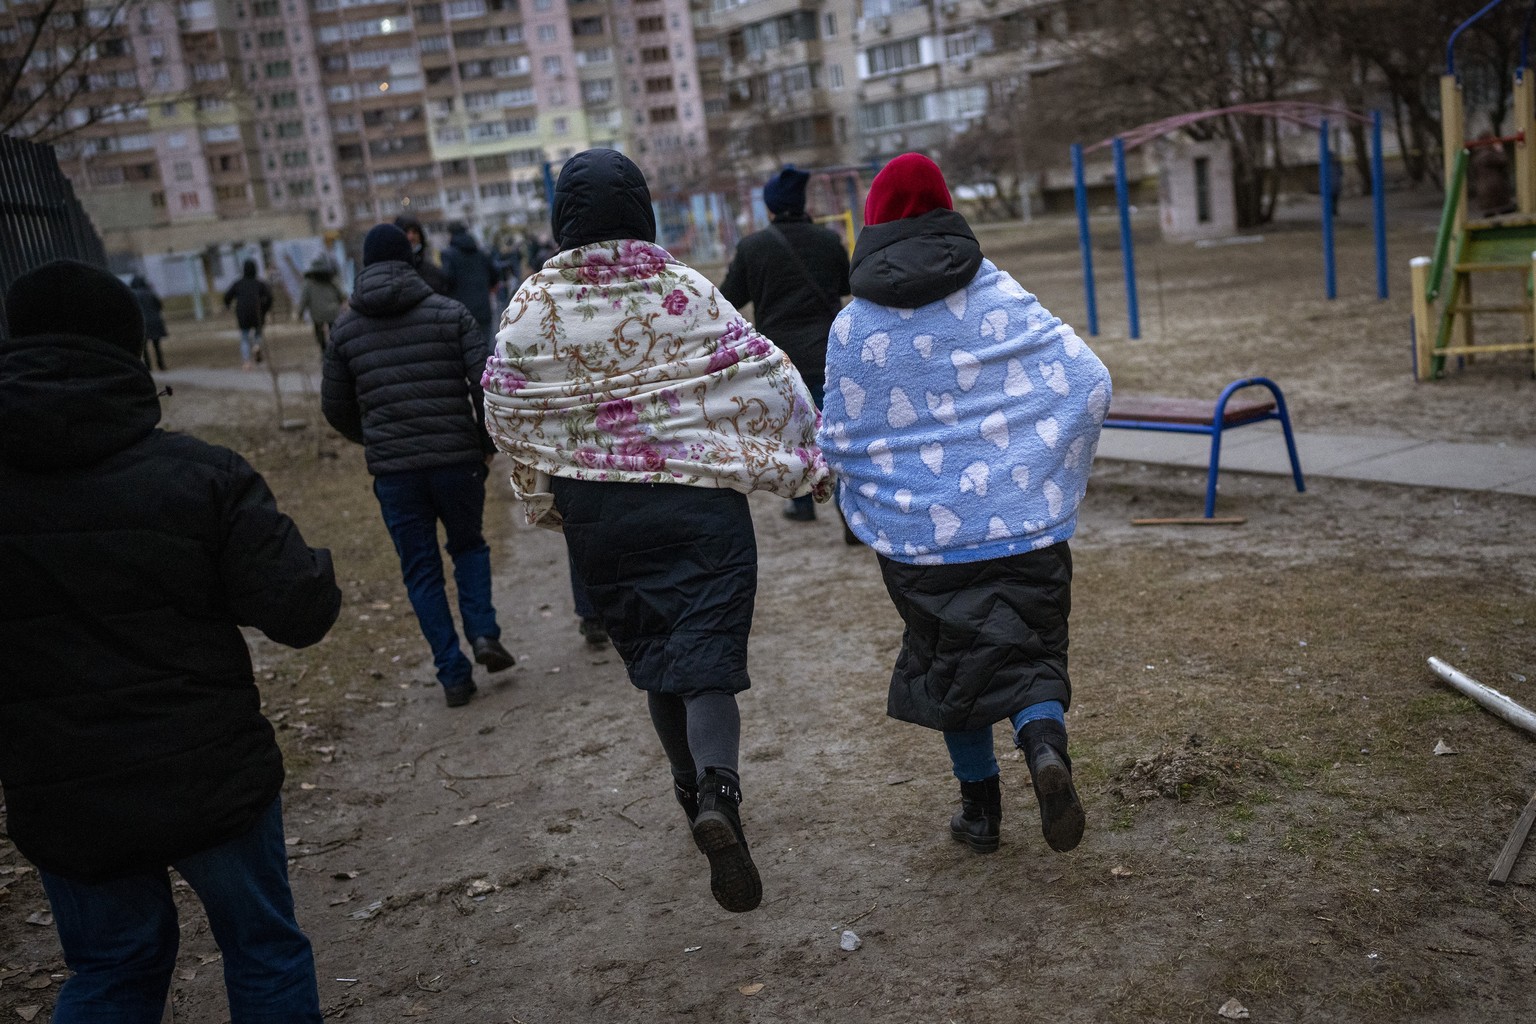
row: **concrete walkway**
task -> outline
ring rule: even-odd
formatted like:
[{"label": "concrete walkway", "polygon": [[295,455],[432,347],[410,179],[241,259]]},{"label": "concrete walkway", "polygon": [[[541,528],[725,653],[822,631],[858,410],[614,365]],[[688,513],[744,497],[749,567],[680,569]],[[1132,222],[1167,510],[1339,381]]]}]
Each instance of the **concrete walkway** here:
[{"label": "concrete walkway", "polygon": [[[1425,441],[1402,436],[1341,434],[1297,430],[1295,437],[1304,477],[1355,479],[1411,486],[1488,491],[1536,497],[1536,446]],[[1098,458],[1203,469],[1209,464],[1209,438],[1205,436],[1111,428],[1103,432]],[[1224,432],[1220,464],[1222,472],[1248,472],[1289,476],[1290,468],[1279,423],[1267,422]],[[192,368],[155,373],[156,382],[178,388],[272,393],[272,377],[264,364],[247,373],[235,368]],[[307,371],[283,370],[278,380],[285,395],[318,394],[320,377],[317,366]]]},{"label": "concrete walkway", "polygon": [[[1488,491],[1536,497],[1536,446],[1441,442],[1386,435],[1359,435],[1296,431],[1295,436],[1303,477],[1342,478],[1413,486]],[[1210,437],[1199,435],[1120,429],[1104,430],[1097,458],[1205,469],[1209,464]],[[1268,421],[1222,433],[1221,472],[1249,472],[1289,476],[1291,472],[1280,424]]]}]

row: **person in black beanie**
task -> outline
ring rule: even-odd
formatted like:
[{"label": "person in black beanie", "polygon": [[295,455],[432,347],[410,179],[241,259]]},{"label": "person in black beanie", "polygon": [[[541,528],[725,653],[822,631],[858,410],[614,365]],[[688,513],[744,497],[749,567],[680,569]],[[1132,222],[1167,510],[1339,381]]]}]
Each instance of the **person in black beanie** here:
[{"label": "person in black beanie", "polygon": [[335,622],[341,601],[328,551],[309,548],[252,466],[229,449],[158,429],[160,406],[144,354],[144,324],[133,292],[105,270],[74,261],[54,261],[20,276],[4,296],[10,338],[0,343],[0,561],[7,569],[0,595],[0,768],[11,840],[39,870],[71,976],[59,991],[53,1019],[124,1021],[161,1021],[176,959],[179,921],[167,869],[172,866],[200,897],[222,956],[231,1019],[321,1023],[311,944],[294,919],[279,795],[284,776],[281,752],[262,712],[242,626],[253,626],[278,643],[300,648],[318,642]]},{"label": "person in black beanie", "polygon": [[346,438],[362,445],[382,515],[396,547],[408,595],[432,654],[448,707],[465,705],[477,691],[472,664],[462,651],[448,602],[438,540],[438,522],[444,526],[457,587],[460,618],[475,661],[493,673],[513,667],[514,657],[503,647],[492,601],[491,553],[481,531],[486,479],[495,449],[485,429],[481,380],[487,356],[486,337],[478,321],[460,302],[435,293],[413,267],[413,250],[404,232],[390,223],[370,229],[363,244],[363,268],[356,279],[349,306],[336,320],[324,359],[321,408],[328,422]]},{"label": "person in black beanie", "polygon": [[394,224],[404,232],[411,246],[411,263],[418,273],[438,295],[452,295],[452,286],[444,274],[427,240],[425,230],[421,222],[414,217],[403,214],[395,219]]},{"label": "person in black beanie", "polygon": [[[823,398],[827,339],[832,322],[841,308],[841,297],[850,294],[848,253],[835,233],[818,225],[806,213],[806,190],[810,174],[787,165],[779,174],[765,184],[762,197],[771,217],[770,227],[741,239],[720,289],[725,299],[740,309],[751,303],[754,327],[788,354],[820,408]],[[792,498],[783,514],[795,521],[813,521],[816,516],[812,497]]]}]

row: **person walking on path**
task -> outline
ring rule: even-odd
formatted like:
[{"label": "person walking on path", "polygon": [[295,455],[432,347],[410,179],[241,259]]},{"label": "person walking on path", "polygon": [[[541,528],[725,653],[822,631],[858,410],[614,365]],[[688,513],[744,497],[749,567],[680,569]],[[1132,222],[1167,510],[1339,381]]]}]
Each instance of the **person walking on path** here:
[{"label": "person walking on path", "polygon": [[345,303],[345,295],[335,281],[335,270],[328,258],[323,253],[315,258],[306,272],[300,302],[294,319],[301,319],[306,311],[310,314],[317,344],[323,354],[326,347],[330,330]]},{"label": "person walking on path", "polygon": [[146,365],[151,366],[151,349],[153,353],[154,363],[162,373],[167,369],[162,350],[162,341],[168,334],[163,315],[162,301],[149,283],[142,275],[135,274],[131,279],[129,286],[139,306],[144,321],[146,346],[144,356]]},{"label": "person walking on path", "polygon": [[[846,249],[836,234],[816,224],[806,212],[806,189],[810,174],[787,165],[777,176],[765,184],[762,194],[772,222],[769,227],[741,239],[720,289],[725,299],[739,309],[751,304],[754,327],[789,355],[819,408],[822,404],[828,330],[841,307],[841,297],[849,294],[849,261]],[[794,499],[785,510],[786,517],[799,521],[815,520],[815,506],[809,495]]]},{"label": "person walking on path", "polygon": [[835,321],[828,350],[826,403],[819,438],[839,482],[839,498],[850,528],[875,551],[887,589],[906,627],[887,697],[890,717],[942,731],[961,790],[962,809],[951,820],[951,835],[981,854],[999,845],[1002,795],[991,727],[1007,718],[1030,769],[1046,842],[1057,851],[1071,851],[1082,837],[1086,818],[1072,781],[1064,715],[1072,697],[1067,662],[1072,563],[1068,546],[1111,395],[1110,374],[1086,344],[1008,274],[986,259],[963,217],[955,212],[940,168],[919,154],[905,154],[888,163],[871,184],[852,268],[853,301]]},{"label": "person walking on path", "polygon": [[758,907],[763,889],[741,826],[740,718],[736,695],[748,687],[747,648],[756,590],[757,553],[746,493],[766,489],[787,497],[827,488],[825,463],[813,443],[816,413],[808,392],[787,357],[754,330],[705,278],[659,248],[649,190],[639,167],[617,151],[593,148],[567,160],[556,184],[551,221],[561,250],[515,292],[485,374],[487,421],[499,447],[513,458],[512,484],[532,523],[563,530],[577,575],[637,688],[643,691],[695,843],[709,860],[713,898],[729,912]]},{"label": "person walking on path", "polygon": [[256,627],[277,643],[302,648],[323,639],[342,603],[328,551],[309,548],[257,473],[234,451],[161,429],[156,387],[143,360],[144,327],[134,294],[109,273],[82,263],[56,260],[20,276],[4,298],[11,338],[0,344],[0,558],[7,570],[0,598],[0,766],[11,841],[38,868],[70,974],[57,995],[53,1021],[157,1024],[162,1018],[176,960],[180,927],[167,868],[173,867],[200,898],[220,952],[232,1021],[322,1022],[311,944],[295,920],[279,795],[285,777],[281,753],[261,706],[242,626]]},{"label": "person walking on path", "polygon": [[464,224],[456,222],[449,225],[450,237],[449,245],[443,254],[442,272],[449,289],[447,293],[467,307],[485,333],[487,345],[494,344],[495,330],[492,296],[500,282],[500,274],[491,256],[479,246]]},{"label": "person walking on path", "polygon": [[404,233],[388,223],[370,229],[363,246],[363,264],[347,309],[337,318],[324,359],[321,408],[328,422],[347,439],[363,445],[382,517],[396,547],[408,596],[431,652],[448,707],[463,706],[477,693],[472,664],[462,650],[448,602],[438,539],[438,523],[443,525],[457,589],[460,617],[472,659],[492,673],[512,668],[515,659],[502,645],[493,602],[490,551],[482,532],[485,481],[495,449],[485,431],[481,377],[487,357],[482,328],[459,302],[436,294],[412,267],[412,251]]},{"label": "person walking on path", "polygon": [[233,305],[240,333],[242,369],[248,372],[262,357],[263,329],[266,317],[273,303],[273,296],[267,284],[258,278],[258,269],[254,259],[243,262],[242,275],[226,291],[223,298],[225,309]]},{"label": "person walking on path", "polygon": [[411,264],[436,294],[452,296],[452,287],[444,275],[437,258],[428,242],[424,228],[420,221],[408,215],[399,215],[394,222],[406,235],[412,250]]}]

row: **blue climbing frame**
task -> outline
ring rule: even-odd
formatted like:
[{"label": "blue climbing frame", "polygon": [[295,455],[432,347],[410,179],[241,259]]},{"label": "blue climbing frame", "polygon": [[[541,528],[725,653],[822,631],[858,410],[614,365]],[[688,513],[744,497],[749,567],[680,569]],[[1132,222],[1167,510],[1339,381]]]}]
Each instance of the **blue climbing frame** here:
[{"label": "blue climbing frame", "polygon": [[[1211,441],[1204,518],[1213,518],[1215,508],[1222,437],[1224,431],[1271,420],[1280,420],[1297,491],[1306,492],[1286,403],[1281,389],[1270,379],[1263,377],[1249,377],[1234,381],[1225,387],[1216,401],[1209,420],[1200,422],[1177,422],[1116,418],[1111,407],[1110,415],[1103,424],[1105,428],[1146,430],[1210,435]],[[1258,385],[1268,389],[1274,397],[1274,408],[1259,410],[1228,422],[1226,416],[1226,405],[1236,391]]]}]

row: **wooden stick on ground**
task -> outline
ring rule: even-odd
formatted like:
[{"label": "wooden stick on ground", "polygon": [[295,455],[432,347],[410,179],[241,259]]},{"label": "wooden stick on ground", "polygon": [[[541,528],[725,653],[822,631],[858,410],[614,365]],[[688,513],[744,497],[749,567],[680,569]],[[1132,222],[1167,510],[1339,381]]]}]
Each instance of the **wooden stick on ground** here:
[{"label": "wooden stick on ground", "polygon": [[1134,519],[1130,522],[1136,526],[1159,525],[1235,525],[1244,523],[1247,518],[1240,516],[1229,516],[1227,517],[1188,517],[1146,518]]},{"label": "wooden stick on ground", "polygon": [[1512,832],[1497,859],[1488,879],[1489,884],[1504,885],[1524,845],[1533,823],[1536,823],[1536,795],[1533,795],[1520,816]]}]

